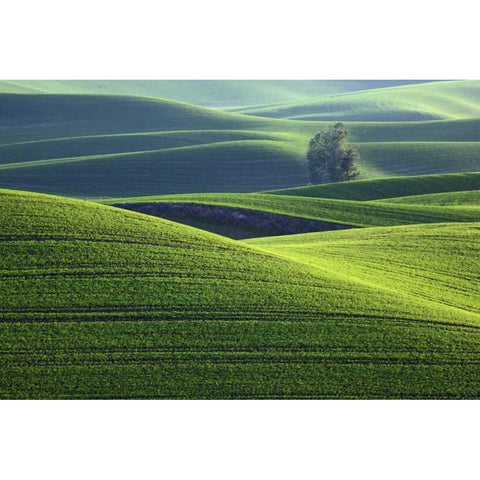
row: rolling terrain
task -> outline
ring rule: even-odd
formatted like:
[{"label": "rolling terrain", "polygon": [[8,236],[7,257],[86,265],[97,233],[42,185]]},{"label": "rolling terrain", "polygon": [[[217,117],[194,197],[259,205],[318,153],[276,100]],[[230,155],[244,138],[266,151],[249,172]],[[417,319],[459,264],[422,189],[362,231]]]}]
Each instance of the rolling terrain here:
[{"label": "rolling terrain", "polygon": [[304,197],[298,197],[286,195],[252,194],[187,194],[183,195],[142,197],[118,198],[100,201],[103,203],[134,208],[135,204],[144,205],[164,202],[171,203],[210,205],[216,205],[224,207],[241,208],[249,210],[289,216],[357,227],[386,226],[426,223],[459,222],[471,222],[480,221],[480,207],[458,207],[427,205],[391,204],[384,202],[373,202]]},{"label": "rolling terrain", "polygon": [[[333,231],[318,248],[330,249],[332,259],[346,242],[351,244],[352,262],[344,258],[341,272],[331,259],[322,263],[316,253],[308,266],[299,252],[285,252],[274,240],[250,246],[172,222],[88,202],[36,194],[3,190],[1,194],[1,275],[2,279],[0,395],[4,398],[474,398],[479,395],[478,355],[480,318],[475,296],[464,290],[461,305],[453,306],[442,295],[454,288],[446,286],[435,294],[437,281],[456,271],[458,289],[477,288],[478,264],[462,262],[462,252],[476,255],[479,224],[455,224],[375,229],[375,236],[363,238],[360,230],[347,232],[330,248]],[[429,272],[423,271],[423,292],[399,288],[399,279],[392,285],[373,280],[375,267],[366,263],[382,241],[399,249],[399,258],[425,269],[428,259],[419,259],[414,241],[429,245],[434,252],[442,246]],[[293,247],[304,241],[292,236]],[[439,244],[441,238],[448,238],[450,242]]]},{"label": "rolling terrain", "polygon": [[[308,178],[304,158],[309,138],[326,124],[248,116],[171,101],[134,96],[44,94],[2,94],[0,98],[3,107],[0,111],[0,187],[37,191],[79,197],[128,196],[199,192],[250,192],[306,185]],[[397,175],[474,171],[480,169],[480,122],[474,118],[425,122],[355,122],[348,125],[362,155],[360,170],[363,178]]]},{"label": "rolling terrain", "polygon": [[362,201],[371,200],[379,200],[414,195],[423,195],[447,192],[453,192],[480,189],[480,173],[468,173],[391,177],[351,182],[341,182],[272,191],[266,193],[307,197]]},{"label": "rolling terrain", "polygon": [[360,90],[426,82],[421,80],[312,80],[289,81],[281,80],[246,81],[226,80],[159,80],[147,81],[125,80],[102,81],[88,80],[46,80],[42,81],[2,80],[0,84],[0,93],[26,94],[30,93],[65,94],[88,94],[133,95],[163,98],[190,103],[203,106],[231,107],[250,106],[266,102],[300,101],[316,96],[324,96]]},{"label": "rolling terrain", "polygon": [[[291,81],[48,81],[0,81],[0,398],[46,399],[141,398],[197,399],[214,398],[480,398],[480,81]],[[308,141],[318,130],[344,120],[361,155],[360,180],[309,186],[305,157]]]},{"label": "rolling terrain", "polygon": [[361,121],[417,121],[443,119],[479,118],[480,114],[479,104],[480,92],[480,81],[452,81],[450,82],[434,82],[367,90],[337,95],[288,104],[235,109],[235,111],[251,115],[302,120]]},{"label": "rolling terrain", "polygon": [[[205,143],[190,146],[117,153],[18,162],[0,165],[1,184],[5,186],[82,197],[108,196],[165,193],[197,191],[226,191],[230,190],[249,191],[255,189],[289,187],[294,177],[299,182],[307,182],[307,177],[304,167],[286,141],[256,140],[239,140]],[[275,170],[275,177],[270,175]]]},{"label": "rolling terrain", "polygon": [[390,203],[400,204],[404,203],[409,204],[417,204],[447,206],[463,206],[465,205],[476,206],[480,205],[480,190],[472,190],[468,191],[458,191],[442,193],[436,193],[420,195],[413,195],[401,197],[397,197],[383,201],[387,201]]},{"label": "rolling terrain", "polygon": [[341,271],[346,277],[384,286],[400,292],[407,292],[413,296],[468,311],[480,312],[480,306],[478,300],[480,293],[480,262],[476,253],[480,231],[478,223],[461,225],[456,223],[448,224],[414,225],[406,227],[359,229],[344,231],[315,233],[249,240],[249,244],[260,246],[270,252],[279,253],[302,263],[331,271]]}]

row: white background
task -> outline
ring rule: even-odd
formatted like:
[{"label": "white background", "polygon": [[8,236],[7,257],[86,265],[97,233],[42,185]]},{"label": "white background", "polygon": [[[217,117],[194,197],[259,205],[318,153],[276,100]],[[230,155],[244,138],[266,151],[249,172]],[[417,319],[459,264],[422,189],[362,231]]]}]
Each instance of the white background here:
[{"label": "white background", "polygon": [[[0,34],[0,78],[5,79],[334,79],[480,79],[478,56],[478,16],[473,9],[474,2],[380,1],[240,1],[100,1],[14,1],[2,4]],[[478,478],[477,439],[480,425],[479,402],[427,401],[271,401],[175,402],[140,401],[34,402],[0,402],[0,475],[6,479],[223,479],[409,479]]]},{"label": "white background", "polygon": [[84,0],[77,2],[44,0],[40,1],[11,0],[2,3],[0,28],[1,48],[0,66],[2,78],[60,79],[119,78],[144,79],[210,78],[287,79],[360,79],[478,78],[478,14],[473,1],[413,0],[389,1],[355,0],[298,0],[290,1],[244,0],[236,2],[224,0],[127,1]]}]

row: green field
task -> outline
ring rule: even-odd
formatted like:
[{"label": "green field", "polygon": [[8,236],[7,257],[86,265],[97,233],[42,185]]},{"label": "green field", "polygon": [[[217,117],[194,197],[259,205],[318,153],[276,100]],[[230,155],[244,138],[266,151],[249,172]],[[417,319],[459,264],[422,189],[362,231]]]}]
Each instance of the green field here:
[{"label": "green field", "polygon": [[336,81],[312,80],[289,81],[281,80],[248,81],[226,80],[159,80],[149,81],[121,80],[107,81],[83,80],[54,80],[34,81],[16,80],[0,81],[0,93],[29,94],[33,93],[62,94],[111,94],[148,96],[175,100],[205,106],[235,107],[256,105],[267,102],[301,101],[318,96],[326,96],[355,91],[399,85],[422,83],[424,81],[394,80],[342,80]]},{"label": "green field", "polygon": [[[213,141],[213,137],[223,136],[214,132],[202,135],[202,142],[211,142],[188,146],[94,155],[17,162],[0,165],[1,184],[6,187],[16,188],[81,197],[109,196],[147,194],[198,191],[247,191],[290,186],[294,177],[297,182],[305,183],[308,179],[303,165],[294,149],[279,136],[274,140],[261,139],[260,135],[251,140]],[[173,143],[180,137],[176,134],[165,136],[161,135],[161,141]],[[230,138],[249,137],[247,132],[239,134],[223,135]],[[275,177],[270,175],[275,170]],[[130,147],[135,148],[132,141]],[[189,135],[181,134],[183,138]]]},{"label": "green field", "polygon": [[347,278],[360,280],[369,284],[383,286],[399,292],[407,292],[413,296],[464,310],[480,313],[480,305],[478,301],[480,293],[480,259],[475,252],[480,248],[478,241],[480,230],[479,223],[464,224],[450,223],[451,224],[414,225],[406,227],[358,229],[346,231],[327,232],[249,240],[247,243],[261,247],[273,253],[278,253],[304,264],[331,271],[341,271]]},{"label": "green field", "polygon": [[[305,399],[310,398],[355,399],[479,399],[480,391],[480,81],[168,81],[0,80],[0,398],[9,399]],[[360,180],[310,186],[305,157],[311,135],[338,121],[345,121],[361,155]]]},{"label": "green field", "polygon": [[[477,296],[467,292],[478,287],[478,264],[462,260],[462,253],[477,256],[479,224],[455,224],[375,229],[375,236],[362,237],[363,230],[348,232],[341,242],[352,242],[353,261],[342,260],[343,273],[331,262],[326,266],[316,256],[306,265],[301,253],[288,254],[272,241],[250,246],[167,221],[86,202],[19,192],[1,191],[1,210],[2,344],[0,393],[3,398],[296,398],[458,398],[478,397],[480,386],[476,350],[480,341]],[[433,278],[423,271],[423,292],[415,291],[415,275],[411,275],[408,286],[371,280],[378,266],[364,267],[370,257],[369,237],[372,249],[380,249],[378,241],[397,246],[399,263],[408,259],[421,270],[427,260],[419,257],[415,241],[426,242],[439,256],[429,270]],[[454,272],[459,282],[439,292],[435,284]],[[454,288],[463,291],[460,304],[449,303]]]},{"label": "green field", "polygon": [[305,197],[298,197],[287,195],[248,194],[192,194],[165,196],[118,198],[100,201],[103,203],[115,205],[142,203],[171,202],[216,205],[240,208],[334,223],[358,227],[385,226],[425,223],[458,222],[467,222],[480,221],[480,207],[464,206],[466,207],[425,205],[397,205],[381,202],[367,202]]},{"label": "green field", "polygon": [[330,96],[326,98],[312,99],[300,102],[249,108],[250,107],[236,109],[236,111],[252,115],[303,120],[393,121],[416,121],[440,119],[471,118],[478,118],[480,114],[478,99],[480,95],[480,81],[453,81],[428,83],[367,90]]},{"label": "green field", "polygon": [[480,189],[480,172],[478,173],[469,173],[389,177],[351,182],[341,182],[272,191],[266,193],[307,197],[365,201],[366,200],[377,200],[414,195],[423,195],[447,192],[453,192],[465,190],[475,190]]},{"label": "green field", "polygon": [[442,193],[438,193],[419,195],[413,195],[383,200],[387,202],[398,204],[420,204],[427,205],[450,206],[480,206],[480,190],[472,190],[470,191],[458,191]]},{"label": "green field", "polygon": [[[108,89],[102,94],[28,93],[0,94],[1,109],[0,114],[0,187],[35,191],[86,198],[103,196],[109,197],[201,192],[249,192],[301,186],[309,182],[304,159],[309,138],[327,123],[250,116],[163,99],[128,95],[112,95]],[[480,170],[480,120],[473,118],[456,118],[436,121],[376,122],[352,122],[348,125],[362,155],[360,170],[362,178],[475,171]],[[445,82],[400,87],[407,89],[441,85]]]}]

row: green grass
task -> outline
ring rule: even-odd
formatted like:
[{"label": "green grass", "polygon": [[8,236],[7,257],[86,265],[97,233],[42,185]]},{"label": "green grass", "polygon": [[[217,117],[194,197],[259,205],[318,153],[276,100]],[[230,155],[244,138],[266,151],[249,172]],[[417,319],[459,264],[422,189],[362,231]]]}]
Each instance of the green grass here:
[{"label": "green grass", "polygon": [[[0,186],[16,190],[0,190],[0,398],[480,398],[480,172],[480,81],[420,83],[406,86],[371,81],[327,82],[151,81],[0,81]],[[236,241],[189,226],[111,206],[111,204],[173,202],[223,206],[205,220],[188,217],[193,225],[202,227],[235,208],[261,212],[358,227],[346,230]],[[304,156],[310,136],[340,118],[346,121],[362,155],[361,181],[293,188],[308,182]],[[22,191],[18,189],[97,199],[97,203]],[[225,235],[234,230],[228,221],[208,227]],[[243,107],[211,109],[190,104]]]},{"label": "green grass", "polygon": [[421,175],[436,172],[448,173],[480,171],[480,142],[376,142],[374,143],[358,143],[362,160],[360,167],[366,176],[372,176],[372,171],[385,175]]},{"label": "green grass", "polygon": [[[308,235],[301,238],[315,240],[312,247],[341,252],[342,241],[351,243],[351,264],[344,255],[341,272],[331,255],[324,265],[315,254],[307,265],[298,252],[284,252],[274,241],[254,246],[236,242],[175,223],[88,202],[3,189],[0,193],[0,279],[2,283],[0,309],[0,397],[10,398],[477,398],[480,394],[480,380],[477,353],[480,342],[480,317],[474,294],[468,302],[464,279],[478,279],[478,262],[462,260],[462,253],[477,258],[479,224],[459,224],[375,229],[369,244],[367,229],[334,238],[329,232],[324,242]],[[408,260],[420,270],[427,265],[417,246],[430,253],[432,279],[422,270],[423,290],[416,292],[412,275],[403,289],[398,278],[382,284],[371,271],[381,270],[381,258],[370,271],[365,259],[389,246],[398,250],[399,264]],[[436,280],[454,275],[455,283],[434,296]],[[445,295],[458,287],[460,302],[452,306]],[[468,288],[475,289],[478,282],[471,281]],[[294,245],[303,241],[293,235]],[[362,255],[362,244],[370,245]]]},{"label": "green grass", "polygon": [[[122,153],[29,161],[0,165],[0,177],[2,186],[19,187],[24,189],[84,197],[94,197],[100,193],[104,196],[134,195],[140,192],[147,194],[199,191],[244,191],[259,190],[269,186],[274,188],[290,186],[292,177],[304,182],[308,180],[303,165],[287,142],[266,140],[237,140],[229,142],[218,142],[191,146]],[[275,171],[275,177],[271,176],[271,171]]]},{"label": "green grass", "polygon": [[315,233],[247,240],[249,244],[259,246],[270,252],[279,253],[296,261],[328,271],[340,272],[347,278],[356,279],[400,292],[407,292],[414,296],[469,311],[480,313],[480,246],[479,241],[480,229],[479,224],[454,224],[417,225],[402,227],[368,229]]},{"label": "green grass", "polygon": [[[308,176],[302,158],[302,143],[295,134],[221,130],[217,131],[189,131],[83,137],[47,141],[18,143],[0,147],[0,182],[2,186],[79,197],[145,195],[198,192],[244,192],[283,188],[296,184],[307,184]],[[435,143],[420,144],[392,143],[359,144],[363,158],[361,168],[365,176],[385,176],[390,174],[438,171],[472,171],[480,169],[480,143],[457,142]],[[335,190],[342,186],[309,187],[290,190],[296,195],[303,195],[309,192]],[[349,192],[362,188],[363,182],[359,187],[351,186]]]},{"label": "green grass", "polygon": [[269,141],[288,142],[292,137],[288,134],[250,131],[246,130],[222,130],[193,130],[165,131],[146,133],[99,135],[70,137],[33,141],[13,143],[0,146],[0,165],[10,165],[14,163],[31,162],[42,160],[95,156],[109,154],[158,150],[238,141]]},{"label": "green grass", "polygon": [[302,120],[384,121],[417,121],[443,119],[480,118],[480,81],[455,81],[453,82],[437,82],[369,90],[338,95],[334,95],[326,98],[314,98],[303,101],[288,104],[236,109],[236,111],[251,115]]},{"label": "green grass", "polygon": [[[480,119],[467,119],[465,120],[445,120],[416,122],[412,121],[396,122],[345,122],[351,133],[350,141],[355,142],[387,142],[476,142],[480,141]],[[332,125],[332,122],[306,122],[282,120],[276,120],[288,122],[288,125],[297,124],[299,129],[312,124],[317,126],[317,129],[321,129],[326,125]]]},{"label": "green grass", "polygon": [[269,130],[271,122],[180,103],[148,98],[80,95],[2,95],[5,108],[0,114],[0,123],[6,126],[3,130],[3,144],[0,148],[0,186],[84,197],[103,195],[109,196],[218,190],[223,191],[236,187],[239,191],[284,187],[304,183],[306,179],[305,167],[298,162],[303,152],[304,137],[295,130],[276,128]]},{"label": "green grass", "polygon": [[0,120],[6,127],[0,138],[1,143],[8,143],[78,136],[184,130],[247,129],[254,126],[259,130],[267,123],[263,120],[253,117],[248,117],[213,109],[203,108],[184,103],[147,97],[99,95],[0,94],[0,98],[3,107],[0,113]]},{"label": "green grass", "polygon": [[259,194],[193,194],[118,198],[98,201],[107,204],[122,204],[168,202],[190,203],[234,207],[333,223],[358,227],[381,226],[388,226],[423,223],[456,222],[469,222],[480,221],[480,208],[468,206],[464,207],[454,207],[419,205],[393,205],[387,203],[343,200],[281,195]]},{"label": "green grass", "polygon": [[[103,95],[29,94],[2,94],[0,100],[4,107],[0,113],[0,186],[80,197],[125,196],[199,192],[254,191],[292,187],[306,184],[308,180],[306,166],[302,163],[309,138],[327,124],[247,116],[170,101],[144,97]],[[391,175],[480,170],[480,120],[448,120],[430,122],[370,122],[351,123],[352,140],[358,142],[362,156],[361,173],[364,178]]]},{"label": "green grass", "polygon": [[325,198],[362,201],[386,199],[405,196],[480,189],[480,173],[469,173],[389,177],[383,178],[325,184],[266,192],[271,194],[321,198]]},{"label": "green grass", "polygon": [[480,190],[472,190],[470,191],[460,191],[440,193],[405,196],[386,199],[380,201],[396,204],[436,205],[439,206],[480,206]]},{"label": "green grass", "polygon": [[44,80],[40,81],[4,80],[0,82],[0,93],[16,93],[20,94],[37,93],[60,94],[115,94],[147,96],[164,98],[201,105],[218,106],[243,106],[269,102],[301,101],[314,96],[322,96],[367,89],[414,83],[420,83],[420,81],[390,80],[336,80],[330,81],[320,80],[293,81],[277,80],[249,81],[227,80],[156,80],[152,81],[124,80]]},{"label": "green grass", "polygon": [[[1,302],[4,318],[22,320],[40,318],[45,319],[75,319],[84,316],[99,319],[119,316],[130,311],[130,306],[137,308],[139,317],[165,314],[174,317],[197,316],[203,312],[210,317],[230,317],[229,306],[237,305],[238,310],[257,312],[260,316],[275,319],[281,309],[289,305],[295,310],[316,311],[319,291],[314,288],[310,294],[295,296],[295,292],[287,293],[289,286],[295,285],[301,289],[317,285],[309,270],[278,259],[255,251],[236,242],[173,222],[89,202],[31,193],[3,190],[1,206],[3,260],[2,271],[11,271]],[[348,304],[346,296],[338,291],[329,301],[329,312],[339,311]],[[226,288],[210,291],[207,285],[218,285],[219,280]],[[198,283],[203,286],[195,295],[189,289]],[[269,292],[272,302],[267,306],[262,299]],[[252,296],[251,304],[245,305],[243,294]],[[322,289],[333,282],[322,278]],[[111,277],[119,276],[110,286]],[[70,287],[77,285],[75,295]]]}]

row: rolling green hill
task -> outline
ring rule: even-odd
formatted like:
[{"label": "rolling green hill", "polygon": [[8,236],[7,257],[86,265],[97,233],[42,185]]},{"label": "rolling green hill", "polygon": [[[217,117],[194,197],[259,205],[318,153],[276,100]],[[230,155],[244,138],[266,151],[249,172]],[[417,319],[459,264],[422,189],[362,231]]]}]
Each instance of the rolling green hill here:
[{"label": "rolling green hill", "polygon": [[257,118],[244,116],[167,100],[145,97],[130,96],[94,95],[0,94],[0,99],[3,108],[0,112],[0,123],[2,127],[1,143],[12,143],[16,142],[82,136],[181,130],[250,129],[259,129],[272,123]]},{"label": "rolling green hill", "polygon": [[[24,95],[0,95],[4,108],[0,112],[0,186],[82,197],[147,195],[196,192],[255,191],[305,185],[308,181],[306,168],[302,161],[309,137],[326,124],[253,117],[193,106],[187,104],[150,98],[102,95]],[[416,174],[480,170],[480,120],[451,120],[432,122],[376,123],[353,123],[349,126],[363,156],[361,171],[363,177],[375,177],[401,173],[411,175]]]},{"label": "rolling green hill", "polygon": [[414,195],[421,195],[433,193],[452,192],[466,190],[475,190],[480,189],[480,173],[460,173],[451,174],[392,177],[356,181],[352,182],[340,182],[266,192],[271,194],[321,198],[325,198],[362,201],[385,199]]},{"label": "rolling green hill", "polygon": [[385,175],[409,175],[413,173],[417,176],[434,172],[450,173],[459,172],[468,172],[480,170],[480,142],[378,142],[376,143],[362,143],[358,144],[362,159],[362,167],[364,172],[376,171]]},{"label": "rolling green hill", "polygon": [[480,81],[454,81],[452,82],[436,82],[369,90],[337,95],[287,104],[248,108],[240,108],[235,111],[251,115],[302,120],[382,121],[415,121],[443,119],[480,118]]},{"label": "rolling green hill", "polygon": [[[0,184],[4,187],[19,188],[80,197],[144,195],[218,191],[252,192],[261,190],[285,188],[295,185],[305,185],[309,179],[302,158],[303,144],[290,134],[240,131],[184,131],[171,133],[69,138],[65,140],[11,144],[0,148]],[[449,142],[424,144],[394,143],[359,144],[363,157],[361,168],[364,177],[436,172],[471,172],[480,168],[480,143]]]},{"label": "rolling green hill", "polygon": [[[267,245],[250,246],[167,221],[88,202],[36,194],[4,190],[0,192],[1,249],[0,396],[4,398],[432,398],[476,398],[480,393],[477,352],[480,341],[478,305],[462,299],[456,306],[435,296],[427,272],[423,271],[424,289],[420,295],[409,286],[401,290],[398,282],[383,286],[364,273],[365,256],[372,255],[369,248],[362,257],[362,235],[341,237],[352,244],[352,263],[342,260],[346,272],[358,265],[358,273],[347,274],[312,261],[309,266],[300,258],[290,259],[285,252],[265,252]],[[418,251],[402,247],[402,238],[440,249],[430,272],[443,278],[454,270],[462,289],[466,278],[478,278],[478,264],[460,261],[462,252],[477,256],[479,224],[375,229],[373,249],[377,240],[400,250],[399,255],[424,267],[428,262],[417,259]]]},{"label": "rolling green hill", "polygon": [[480,221],[480,208],[464,207],[466,208],[423,205],[395,205],[387,203],[290,196],[284,195],[254,194],[218,194],[192,194],[121,198],[102,200],[100,202],[113,205],[125,205],[132,209],[135,204],[145,204],[158,202],[215,205],[290,216],[357,227],[386,226],[426,223],[453,222],[473,222]]},{"label": "rolling green hill", "polygon": [[0,146],[0,186],[85,197],[103,195],[111,196],[237,189],[241,191],[285,187],[306,182],[306,170],[299,162],[303,152],[304,138],[296,132],[274,128],[269,130],[272,122],[179,103],[148,98],[76,95],[4,95],[6,109],[0,112],[3,142]]},{"label": "rolling green hill", "polygon": [[[246,130],[295,133],[301,135],[304,142],[304,151],[311,135],[332,122],[297,121],[249,116],[172,101],[146,97],[101,95],[0,94],[0,100],[3,107],[0,111],[0,144],[83,136],[185,130]],[[463,119],[422,122],[353,122],[348,125],[352,133],[352,142],[431,142],[436,141],[451,142],[480,142],[479,119]]]},{"label": "rolling green hill", "polygon": [[[465,120],[445,120],[414,122],[345,122],[351,132],[351,141],[355,143],[370,142],[476,142],[480,141],[480,119],[467,119]],[[298,124],[298,128],[300,129],[310,125],[315,125],[316,129],[320,129],[327,125],[332,125],[332,122],[305,122],[282,120],[293,128],[293,124]]]},{"label": "rolling green hill", "polygon": [[9,165],[26,162],[32,163],[41,160],[49,160],[78,158],[111,154],[134,153],[186,147],[211,145],[217,143],[248,141],[260,141],[285,142],[289,148],[291,136],[287,134],[251,131],[245,130],[195,130],[163,131],[148,133],[143,133],[100,135],[68,137],[35,141],[12,143],[0,146],[0,165]]},{"label": "rolling green hill", "polygon": [[134,195],[140,192],[147,194],[199,191],[226,191],[231,190],[242,191],[261,190],[267,186],[279,188],[291,185],[293,178],[302,183],[308,181],[304,166],[299,160],[294,149],[286,142],[266,140],[236,140],[229,142],[215,142],[184,147],[178,147],[113,154],[107,154],[29,161],[0,165],[0,184],[4,186],[83,197],[127,195]]},{"label": "rolling green hill", "polygon": [[416,195],[398,197],[381,200],[379,201],[397,204],[412,204],[427,205],[450,206],[465,206],[469,205],[474,206],[480,206],[480,190],[473,190],[469,191],[457,191],[451,192]]},{"label": "rolling green hill", "polygon": [[236,80],[79,80],[36,80],[32,81],[18,80],[2,80],[0,84],[0,93],[7,93],[90,94],[135,95],[165,98],[205,106],[245,106],[268,102],[302,101],[313,96],[323,96],[361,90],[424,82],[412,80],[304,80],[297,81],[271,80],[240,81]]},{"label": "rolling green hill", "polygon": [[[480,81],[325,81],[203,81],[0,81],[0,398],[480,398]],[[305,150],[313,134],[339,120],[345,121],[362,156],[360,181],[308,186]]]},{"label": "rolling green hill", "polygon": [[368,283],[381,285],[419,297],[469,311],[480,312],[480,258],[476,253],[479,248],[480,231],[479,224],[437,224],[389,228],[361,229],[342,231],[315,233],[248,240],[247,243],[261,247],[270,252],[278,253],[299,262],[329,271],[340,271],[348,278],[361,280]]}]

